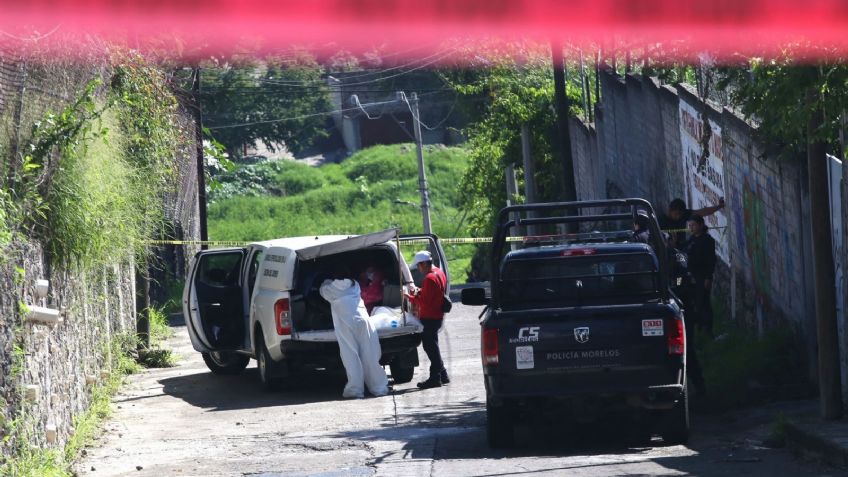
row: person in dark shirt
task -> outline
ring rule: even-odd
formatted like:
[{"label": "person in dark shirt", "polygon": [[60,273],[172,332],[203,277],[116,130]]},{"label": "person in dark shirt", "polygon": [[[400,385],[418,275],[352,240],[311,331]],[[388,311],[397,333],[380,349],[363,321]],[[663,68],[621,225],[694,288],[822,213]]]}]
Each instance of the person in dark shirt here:
[{"label": "person in dark shirt", "polygon": [[671,242],[672,246],[682,250],[686,239],[686,233],[687,223],[693,215],[698,215],[701,217],[711,215],[724,208],[724,198],[722,197],[717,205],[706,207],[700,209],[694,210],[687,208],[686,204],[681,198],[676,198],[670,202],[667,213],[660,218],[660,227],[664,230],[670,230],[675,229],[679,231],[671,233]]},{"label": "person in dark shirt", "polygon": [[697,395],[704,396],[706,392],[705,384],[697,352],[695,348],[696,338],[696,333],[705,333],[712,338],[712,309],[710,297],[713,275],[716,263],[715,241],[708,233],[708,228],[700,215],[692,214],[687,222],[687,226],[691,234],[689,240],[684,243],[682,247],[687,256],[687,268],[684,283],[679,288],[681,297],[684,303],[685,320],[687,340],[687,373]]},{"label": "person in dark shirt", "polygon": [[687,256],[688,269],[697,319],[696,323],[703,332],[712,337],[713,313],[710,299],[713,276],[716,264],[715,241],[707,232],[708,228],[700,215],[692,215],[687,224],[691,235],[690,239],[686,242],[685,249]]}]

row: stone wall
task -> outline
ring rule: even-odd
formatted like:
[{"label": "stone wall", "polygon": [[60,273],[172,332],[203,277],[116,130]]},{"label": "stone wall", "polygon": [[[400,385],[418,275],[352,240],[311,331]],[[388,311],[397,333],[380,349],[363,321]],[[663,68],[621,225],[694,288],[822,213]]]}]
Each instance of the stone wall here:
[{"label": "stone wall", "polygon": [[[91,387],[107,378],[110,371],[110,344],[121,335],[132,336],[135,332],[134,270],[129,256],[127,262],[106,267],[87,274],[56,270],[49,272],[40,245],[31,243],[16,243],[4,258],[6,266],[2,267],[0,302],[0,360],[3,364],[1,393],[7,422],[23,415],[22,422],[33,444],[62,446],[73,432],[73,419],[88,408]],[[63,322],[51,325],[31,321],[24,310],[25,306],[42,306],[63,310]],[[50,279],[49,295],[44,299],[36,297],[35,282],[39,279]],[[48,442],[46,431],[55,427],[56,437],[55,442]],[[36,395],[27,392],[27,387],[34,387]]]},{"label": "stone wall", "polygon": [[[800,332],[807,345],[807,359],[813,377],[815,358],[815,323],[813,303],[806,182],[803,160],[781,161],[764,153],[765,149],[754,138],[754,129],[733,111],[718,108],[710,102],[706,115],[721,128],[724,188],[725,192],[729,260],[719,265],[714,294],[717,311],[760,332],[771,327],[788,324]],[[642,197],[650,201],[662,212],[671,199],[688,197],[683,168],[679,110],[681,99],[701,109],[703,103],[691,89],[659,84],[656,79],[632,75],[624,77],[604,71],[601,75],[601,101],[597,107],[595,124],[584,124],[577,120],[572,121],[572,140],[579,198]]]},{"label": "stone wall", "polygon": [[[136,328],[136,270],[133,251],[130,247],[120,262],[81,271],[73,265],[63,268],[48,257],[43,244],[24,238],[32,234],[20,233],[0,256],[0,423],[0,433],[9,434],[13,428],[25,431],[14,434],[36,445],[60,448],[74,432],[73,422],[90,404],[92,387],[107,378],[112,360],[110,344],[124,336],[134,337]],[[33,62],[0,49],[0,145],[2,180],[14,190],[14,177],[7,175],[7,165],[20,160],[20,150],[25,147],[33,123],[49,111],[58,112],[75,99],[90,80],[99,77],[108,85],[111,69],[106,60],[93,58],[88,62]],[[180,160],[172,191],[165,198],[164,215],[170,228],[162,238],[196,240],[199,236],[196,151],[191,147],[173,151]],[[154,249],[151,264],[151,294],[155,299],[167,296],[163,287],[181,280],[194,249],[177,246],[162,246]],[[62,322],[54,326],[27,321],[26,307],[41,306],[64,310]],[[35,284],[38,279],[50,280],[49,295],[44,299],[35,297]],[[186,130],[194,130],[194,119],[187,104],[178,119]],[[12,452],[14,442],[6,442],[1,452]],[[48,443],[47,429],[55,429],[55,439]],[[6,220],[0,215],[0,225]]]}]

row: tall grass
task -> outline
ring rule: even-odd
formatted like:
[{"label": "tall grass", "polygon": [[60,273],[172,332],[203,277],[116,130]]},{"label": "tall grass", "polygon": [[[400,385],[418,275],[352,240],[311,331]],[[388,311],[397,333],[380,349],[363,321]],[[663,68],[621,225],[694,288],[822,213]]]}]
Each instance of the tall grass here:
[{"label": "tall grass", "polygon": [[[361,234],[394,227],[400,228],[402,233],[420,233],[423,228],[419,203],[418,176],[415,149],[412,144],[377,146],[360,151],[340,164],[331,164],[316,168],[292,162],[271,165],[245,166],[221,179],[223,184],[244,184],[247,176],[255,179],[244,195],[235,195],[217,200],[209,207],[209,235],[211,240],[265,240],[278,237],[332,234]],[[430,193],[432,229],[440,237],[463,236],[467,231],[459,205],[458,181],[467,166],[467,152],[462,148],[438,146],[426,146],[424,154]],[[473,248],[456,246],[447,251],[455,280],[463,280]]]}]

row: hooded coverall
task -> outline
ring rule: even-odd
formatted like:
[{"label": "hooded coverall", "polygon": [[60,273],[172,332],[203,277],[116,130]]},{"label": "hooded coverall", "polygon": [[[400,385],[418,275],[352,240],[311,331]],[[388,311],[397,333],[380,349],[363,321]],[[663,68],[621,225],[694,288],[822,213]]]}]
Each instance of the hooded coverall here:
[{"label": "hooded coverall", "polygon": [[384,369],[380,365],[381,349],[377,333],[369,319],[365,306],[361,298],[359,285],[354,280],[325,280],[319,289],[320,295],[330,303],[334,328],[340,350],[340,354],[347,376],[347,383],[343,392],[343,397],[363,398],[366,384],[371,394],[375,396],[382,396],[388,394],[388,381]]}]

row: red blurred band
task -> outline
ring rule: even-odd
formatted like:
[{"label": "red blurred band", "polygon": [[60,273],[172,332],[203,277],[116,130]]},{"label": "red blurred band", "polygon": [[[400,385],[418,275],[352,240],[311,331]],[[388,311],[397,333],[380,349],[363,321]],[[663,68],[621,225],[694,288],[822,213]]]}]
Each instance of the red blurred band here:
[{"label": "red blurred band", "polygon": [[261,50],[296,44],[342,48],[354,52],[385,44],[398,51],[414,48],[407,56],[430,55],[433,49],[413,47],[437,43],[447,38],[478,39],[498,38],[508,40],[522,38],[546,41],[555,38],[586,48],[640,48],[675,57],[692,57],[706,50],[719,59],[731,60],[735,55],[776,53],[787,44],[796,43],[800,56],[844,55],[848,44],[848,1],[832,0],[573,0],[209,0],[51,0],[1,1],[0,27],[3,43],[38,42],[59,47],[70,38],[100,38],[140,48],[160,48],[178,44],[186,55],[226,54],[235,52],[245,43]]}]

